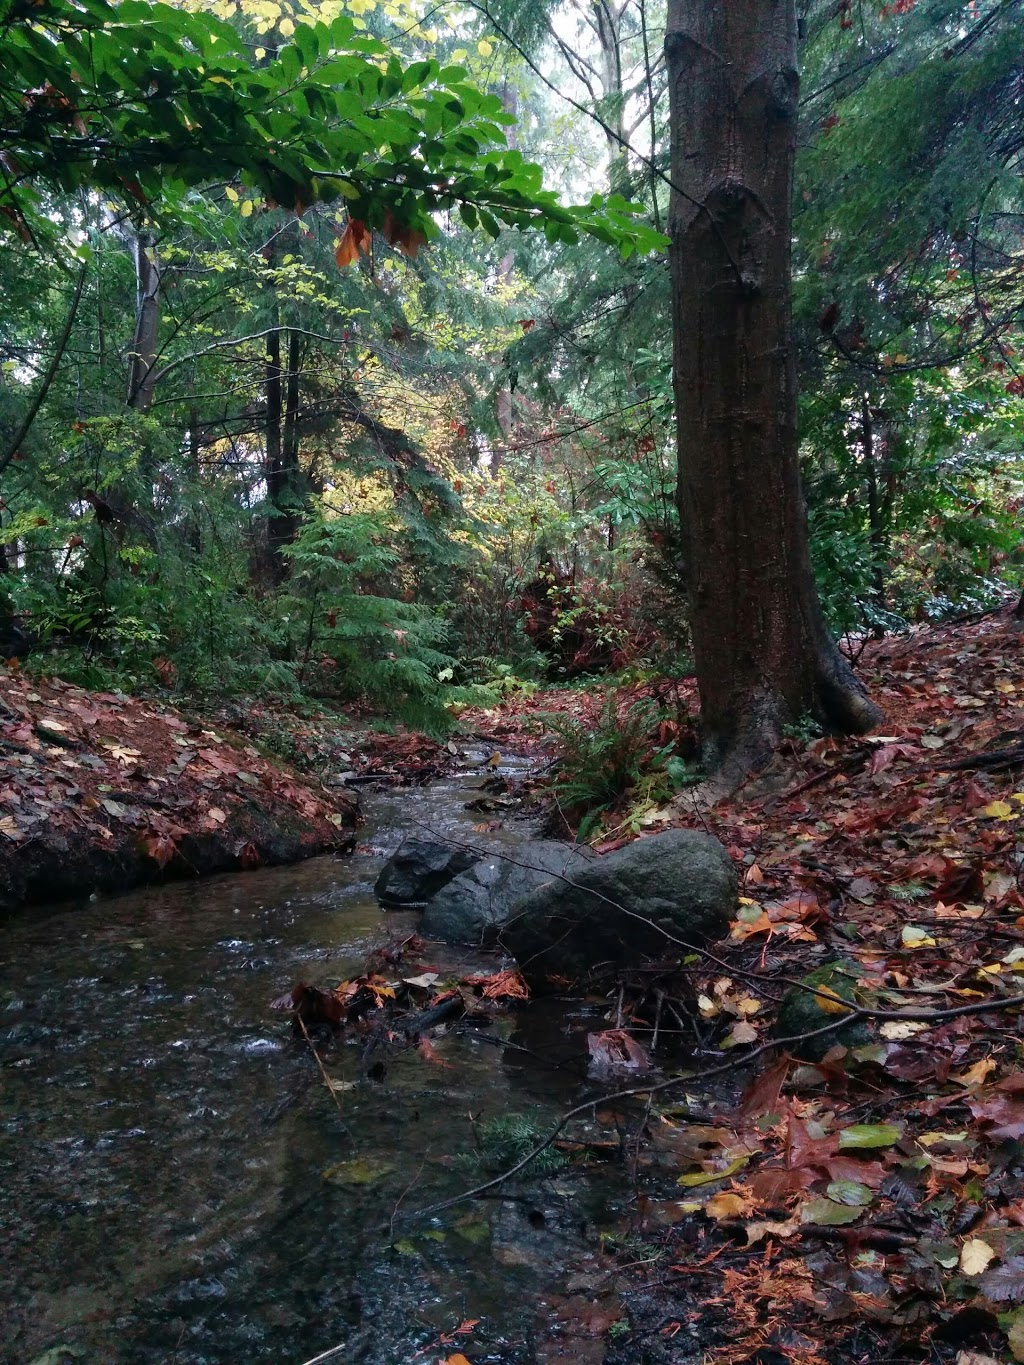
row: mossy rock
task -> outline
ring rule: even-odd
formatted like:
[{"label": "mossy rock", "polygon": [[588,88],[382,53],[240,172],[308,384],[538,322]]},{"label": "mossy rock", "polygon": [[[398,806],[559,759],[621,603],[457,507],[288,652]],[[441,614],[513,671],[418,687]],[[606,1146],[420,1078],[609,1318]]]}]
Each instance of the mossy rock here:
[{"label": "mossy rock", "polygon": [[[855,984],[861,972],[856,964],[840,959],[825,964],[802,977],[799,986],[791,987],[781,1002],[776,1023],[776,1034],[780,1037],[796,1037],[835,1023],[843,1011],[843,1001],[853,1005],[858,1003]],[[793,1054],[803,1060],[814,1062],[822,1059],[828,1051],[838,1043],[848,1048],[862,1046],[870,1041],[871,1035],[865,1020],[857,1019],[826,1034],[806,1039],[792,1046]]]}]

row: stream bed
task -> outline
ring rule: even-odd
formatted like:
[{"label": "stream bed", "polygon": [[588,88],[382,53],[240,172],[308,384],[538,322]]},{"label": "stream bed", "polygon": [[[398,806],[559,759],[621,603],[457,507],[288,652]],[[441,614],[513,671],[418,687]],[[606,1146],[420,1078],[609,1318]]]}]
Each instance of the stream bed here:
[{"label": "stream bed", "polygon": [[[4,924],[0,985],[0,1360],[23,1365],[277,1362],[298,1365],[345,1343],[336,1361],[402,1365],[468,1350],[475,1362],[533,1362],[538,1295],[592,1248],[622,1192],[610,1172],[594,1182],[571,1170],[498,1197],[404,1224],[396,1215],[453,1195],[485,1178],[472,1164],[475,1125],[498,1114],[526,1114],[543,1124],[596,1089],[586,1081],[586,1034],[600,1017],[579,1002],[541,1002],[507,1013],[492,1029],[457,1031],[435,1042],[439,1066],[412,1051],[393,1058],[382,1085],[358,1079],[358,1047],[334,1049],[326,1064],[339,1089],[340,1115],[305,1048],[268,1002],[299,980],[331,980],[359,974],[371,949],[417,924],[414,913],[381,912],[371,890],[376,873],[405,833],[448,832],[468,841],[481,839],[463,805],[479,785],[479,775],[463,774],[422,789],[364,792],[360,850],[353,856],[155,888],[119,897],[26,912]],[[448,973],[496,969],[493,956],[430,945],[424,963]],[[472,1338],[436,1344],[467,1318],[481,1320]],[[515,843],[532,832],[520,827],[485,838]]]}]

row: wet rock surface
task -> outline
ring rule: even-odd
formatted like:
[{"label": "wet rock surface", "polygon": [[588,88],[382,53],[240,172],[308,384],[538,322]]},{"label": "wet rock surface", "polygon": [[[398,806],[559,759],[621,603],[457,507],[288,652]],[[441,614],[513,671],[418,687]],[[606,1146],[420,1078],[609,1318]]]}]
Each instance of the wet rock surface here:
[{"label": "wet rock surface", "polygon": [[520,902],[533,891],[546,886],[554,896],[595,862],[597,857],[588,850],[556,841],[527,840],[505,854],[500,851],[480,859],[452,880],[427,903],[421,927],[426,936],[453,943],[492,943]]},{"label": "wet rock surface", "polygon": [[381,871],[374,884],[374,892],[385,907],[422,905],[457,876],[473,866],[478,861],[479,855],[443,840],[411,835],[406,838]]},{"label": "wet rock surface", "polygon": [[542,886],[520,901],[500,935],[499,944],[515,957],[530,984],[538,985],[551,976],[580,985],[595,985],[625,967],[638,965],[647,960],[680,955],[680,943],[703,943],[724,933],[736,904],[738,881],[735,867],[721,842],[708,835],[692,830],[669,830],[615,850],[582,869],[569,886],[562,880]]}]

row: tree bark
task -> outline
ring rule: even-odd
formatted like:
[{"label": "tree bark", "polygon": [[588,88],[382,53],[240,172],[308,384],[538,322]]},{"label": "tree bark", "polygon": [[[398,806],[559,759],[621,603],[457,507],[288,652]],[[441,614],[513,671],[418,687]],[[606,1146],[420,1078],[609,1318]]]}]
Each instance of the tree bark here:
[{"label": "tree bark", "polygon": [[791,192],[799,87],[794,0],[669,0],[666,44],[671,106],[673,192],[670,213],[675,387],[679,452],[679,504],[686,549],[690,617],[701,706],[705,763],[726,779],[739,780],[769,759],[785,725],[809,714],[844,732],[864,732],[880,717],[831,638],[820,610],[810,564],[806,521],[799,476],[790,291]]},{"label": "tree bark", "polygon": [[265,388],[266,414],[267,490],[271,510],[268,520],[268,540],[275,582],[282,583],[289,576],[289,560],[281,552],[284,547],[294,543],[298,530],[301,506],[307,491],[299,460],[299,440],[301,340],[300,334],[292,330],[287,331],[287,366],[282,368],[281,328],[268,337]]},{"label": "tree bark", "polygon": [[127,406],[142,412],[148,411],[153,398],[159,329],[161,271],[156,246],[150,234],[139,230],[132,243],[136,275],[137,298],[135,327],[130,360]]}]

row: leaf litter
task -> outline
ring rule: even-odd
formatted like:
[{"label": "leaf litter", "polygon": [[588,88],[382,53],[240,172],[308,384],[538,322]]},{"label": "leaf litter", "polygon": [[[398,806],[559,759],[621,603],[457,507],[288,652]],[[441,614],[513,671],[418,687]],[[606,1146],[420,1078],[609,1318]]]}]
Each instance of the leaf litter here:
[{"label": "leaf litter", "polygon": [[[744,875],[739,913],[717,962],[684,963],[702,1055],[728,1057],[742,1076],[743,1054],[769,1041],[780,1001],[793,984],[826,964],[843,963],[850,991],[820,981],[811,988],[823,1024],[859,1008],[871,1011],[862,1042],[834,1042],[820,1059],[762,1054],[736,1100],[704,1099],[715,1121],[698,1125],[653,1102],[641,1123],[635,1208],[621,1229],[627,1266],[640,1242],[645,1261],[616,1280],[637,1348],[619,1347],[615,1360],[639,1361],[641,1340],[671,1342],[681,1330],[715,1363],[900,1361],[962,1364],[1024,1358],[1024,1062],[1020,997],[1024,995],[1024,693],[1018,625],[1004,611],[975,623],[932,627],[867,645],[860,667],[887,716],[881,738],[786,741],[772,770],[728,800],[698,814],[681,796],[666,814],[673,824],[706,829],[724,842]],[[472,720],[496,742],[518,748],[545,744],[538,715],[559,711],[597,723],[603,698],[554,692],[515,697]],[[651,1023],[634,1009],[629,1030],[650,1049]],[[651,691],[650,685],[620,690],[623,710]],[[701,1103],[700,1074],[680,1084]]]}]

